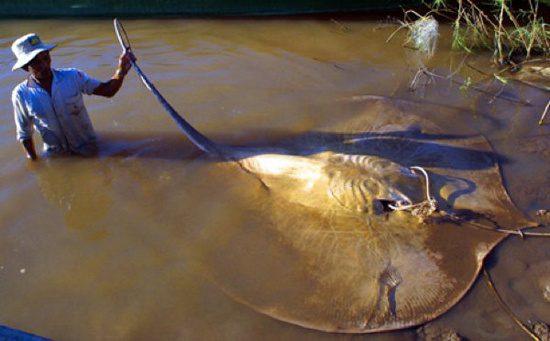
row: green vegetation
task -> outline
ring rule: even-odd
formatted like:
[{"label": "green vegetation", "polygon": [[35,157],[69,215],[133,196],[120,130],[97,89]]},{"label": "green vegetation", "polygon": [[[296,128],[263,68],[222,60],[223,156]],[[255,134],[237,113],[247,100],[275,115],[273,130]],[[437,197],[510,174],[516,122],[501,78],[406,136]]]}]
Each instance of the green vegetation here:
[{"label": "green vegetation", "polygon": [[[404,28],[409,31],[404,45],[421,53],[415,56],[415,60],[419,65],[419,69],[413,78],[409,87],[412,92],[419,86],[429,85],[435,78],[446,79],[459,85],[462,91],[474,90],[489,96],[527,105],[530,103],[518,98],[508,98],[501,95],[501,91],[495,93],[480,86],[469,76],[465,79],[457,80],[454,76],[459,73],[464,64],[485,76],[492,77],[505,87],[514,79],[529,85],[548,90],[547,84],[548,78],[546,70],[550,70],[548,65],[550,54],[550,25],[544,22],[543,16],[539,14],[539,0],[527,0],[513,4],[522,4],[524,8],[512,7],[512,0],[488,0],[484,2],[472,0],[431,0],[427,5],[430,10],[421,13],[411,10],[405,11],[403,20],[398,20],[399,26],[389,37],[388,42],[399,31]],[[425,63],[434,55],[439,32],[438,20],[450,22],[452,26],[452,48],[464,51],[466,54],[458,67],[448,75],[441,75],[429,70]],[[501,66],[497,72],[485,71],[466,63],[467,55],[482,50],[493,52],[493,62]]]},{"label": "green vegetation", "polygon": [[533,0],[523,1],[524,8],[513,8],[511,0],[490,0],[491,2],[483,3],[471,0],[435,0],[429,5],[430,9],[429,15],[439,15],[453,21],[453,47],[470,52],[480,49],[487,49],[494,52],[494,61],[500,64],[506,64],[518,62],[529,59],[535,56],[542,56],[547,57],[550,53],[550,27],[539,14],[539,0]]}]

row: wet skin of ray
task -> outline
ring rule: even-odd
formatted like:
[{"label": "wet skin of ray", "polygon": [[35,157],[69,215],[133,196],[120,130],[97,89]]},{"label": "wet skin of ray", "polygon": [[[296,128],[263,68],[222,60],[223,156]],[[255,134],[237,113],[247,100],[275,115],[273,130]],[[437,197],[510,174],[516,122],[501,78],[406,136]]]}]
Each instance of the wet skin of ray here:
[{"label": "wet skin of ray", "polygon": [[[291,245],[301,228],[281,229],[285,225],[277,221],[273,224],[283,239],[287,238],[300,261],[308,265],[299,273],[306,274],[305,283],[314,287],[299,295],[284,295],[266,306],[266,298],[255,300],[250,294],[267,290],[232,288],[219,280],[220,285],[237,299],[271,316],[306,327],[327,331],[350,332],[370,332],[397,329],[425,322],[441,314],[458,302],[472,284],[480,269],[485,256],[504,237],[487,232],[486,241],[472,233],[462,240],[474,244],[464,271],[446,267],[445,261],[451,260],[458,247],[424,243],[431,232],[428,228],[413,235],[407,227],[424,223],[433,229],[445,227],[445,220],[418,221],[414,223],[402,221],[404,211],[392,207],[412,207],[412,202],[397,185],[401,185],[401,178],[415,178],[403,168],[391,161],[390,155],[404,164],[431,166],[437,175],[433,185],[440,198],[447,199],[454,197],[452,202],[446,201],[446,210],[474,212],[473,216],[485,217],[497,227],[510,221],[501,221],[495,211],[515,209],[502,186],[499,173],[490,146],[482,139],[456,139],[449,142],[427,143],[409,140],[411,136],[437,133],[439,127],[416,116],[401,112],[389,98],[375,98],[365,107],[377,110],[378,115],[365,115],[367,132],[384,133],[390,129],[408,131],[403,137],[388,143],[384,138],[355,145],[353,151],[359,154],[374,154],[383,158],[374,163],[364,162],[358,165],[384,164],[384,167],[356,167],[352,160],[367,160],[359,157],[343,158],[347,162],[339,163],[347,171],[334,170],[334,161],[329,168],[324,160],[280,149],[243,148],[217,144],[198,131],[171,106],[137,65],[132,63],[141,79],[186,136],[201,150],[211,155],[234,163],[260,180],[264,188],[283,193],[272,196],[322,213],[331,210],[334,202],[341,208],[351,209],[328,188],[335,174],[344,178],[341,198],[361,199],[355,209],[355,215],[343,214],[344,219],[351,218],[350,224],[363,224],[372,230],[376,227],[385,227],[370,234],[366,241],[381,241],[358,249],[356,241],[341,244],[329,257],[336,256],[336,260],[318,262],[316,245],[297,248]],[[464,178],[477,185],[470,191],[446,189],[442,194],[439,190],[446,185],[448,178]],[[413,166],[424,174],[426,183],[426,199],[433,206],[427,214],[434,212],[436,199],[431,196],[428,173],[421,166]],[[302,288],[297,279],[286,281],[291,287],[286,289],[299,292]],[[348,181],[346,177],[357,178],[357,174],[346,173],[349,168],[359,171],[359,181]],[[383,202],[390,202],[393,212],[385,215]],[[115,28],[122,46],[126,48],[118,28],[120,24],[115,20]],[[341,269],[349,266],[353,277],[343,276]],[[355,253],[357,257],[341,258],[337,256]],[[278,212],[273,207],[268,213],[274,218]],[[288,210],[282,210],[287,224]],[[522,220],[521,214],[516,211],[516,220]],[[407,233],[394,233],[402,229]],[[254,287],[262,283],[254,281]],[[497,189],[489,191],[491,185]],[[456,233],[455,229],[445,233]],[[365,148],[372,145],[374,150]],[[332,155],[326,152],[319,155]]]},{"label": "wet skin of ray", "polygon": [[[368,140],[347,138],[346,154],[341,154],[342,148],[330,137],[331,144],[322,144],[310,150],[326,150],[320,153],[304,153],[278,148],[250,148],[216,145],[214,154],[255,176],[269,192],[271,204],[264,214],[271,222],[268,226],[278,234],[277,242],[270,249],[282,247],[293,255],[297,270],[277,290],[257,279],[236,287],[214,272],[211,276],[232,297],[270,316],[313,329],[338,332],[359,333],[399,329],[428,321],[445,312],[460,300],[475,280],[485,257],[505,236],[487,231],[463,233],[460,222],[445,219],[446,215],[459,212],[464,216],[490,223],[489,228],[503,227],[526,222],[510,201],[503,187],[492,150],[483,137],[455,138],[448,140],[443,134],[438,141],[422,141],[423,136],[437,136],[439,127],[416,116],[400,112],[389,98],[377,98],[365,107],[387,113],[383,116],[363,115],[363,127],[382,137],[387,132],[391,139],[379,138]],[[404,166],[417,164],[427,167],[432,176],[433,190],[442,205],[441,218],[421,222],[407,212],[386,212],[382,202],[410,204],[415,193],[417,198],[424,191],[421,179]],[[195,141],[204,140],[213,143],[185,123],[179,126]],[[457,243],[433,243],[437,233],[456,235]],[[258,295],[267,291],[280,292],[273,301]],[[403,132],[398,139],[391,137],[396,130]],[[461,266],[457,267],[459,254]],[[464,188],[463,183],[473,186]]]}]

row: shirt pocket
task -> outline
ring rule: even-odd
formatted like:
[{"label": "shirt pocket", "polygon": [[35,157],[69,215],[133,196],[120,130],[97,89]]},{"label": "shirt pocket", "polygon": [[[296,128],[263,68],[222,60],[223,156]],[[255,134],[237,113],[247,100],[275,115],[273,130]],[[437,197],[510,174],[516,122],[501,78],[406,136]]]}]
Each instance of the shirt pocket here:
[{"label": "shirt pocket", "polygon": [[83,109],[84,105],[82,95],[78,93],[76,95],[70,96],[66,98],[65,98],[64,102],[67,112],[75,116],[79,115]]}]

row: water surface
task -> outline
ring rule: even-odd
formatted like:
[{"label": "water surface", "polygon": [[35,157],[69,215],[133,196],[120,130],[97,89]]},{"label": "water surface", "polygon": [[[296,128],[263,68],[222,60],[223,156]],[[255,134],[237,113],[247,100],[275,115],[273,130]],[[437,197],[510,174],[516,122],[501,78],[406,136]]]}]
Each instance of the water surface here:
[{"label": "water surface", "polygon": [[[385,340],[414,338],[414,330],[361,336],[320,333],[271,319],[233,301],[209,279],[209,259],[228,242],[250,234],[248,245],[268,245],[272,235],[260,233],[264,219],[246,200],[236,200],[235,193],[242,189],[243,195],[261,196],[247,174],[226,172],[224,166],[205,160],[181,133],[132,72],[115,98],[86,97],[85,101],[101,141],[101,155],[95,159],[65,158],[28,163],[15,137],[10,96],[12,88],[25,77],[23,71],[11,72],[14,59],[9,50],[12,41],[27,32],[38,32],[45,42],[59,44],[52,53],[53,67],[76,67],[103,81],[112,76],[120,50],[109,20],[6,20],[0,22],[1,65],[0,134],[0,323],[58,340],[306,339],[321,340],[364,338]],[[249,145],[273,145],[310,131],[323,131],[355,121],[367,111],[361,95],[386,95],[422,102],[426,109],[423,115],[453,134],[474,129],[487,138],[501,159],[501,170],[511,198],[526,215],[536,220],[536,209],[550,208],[550,125],[536,126],[549,94],[515,82],[505,88],[465,66],[456,79],[470,78],[511,101],[459,88],[459,84],[440,79],[411,93],[408,87],[419,65],[414,51],[402,47],[403,35],[386,42],[395,27],[359,20],[195,20],[167,20],[134,20],[124,22],[141,66],[175,108],[205,134],[218,142]],[[550,301],[543,295],[550,290],[550,250],[547,239],[507,239],[489,259],[490,269],[505,299],[522,320],[537,319],[550,323]],[[462,302],[434,323],[455,329],[470,339],[515,339],[524,337],[480,280]],[[428,65],[443,74],[457,68],[464,56],[449,49],[449,30],[444,26],[437,54]],[[469,62],[491,72],[487,55],[469,57]],[[257,269],[256,258],[240,257],[242,271]],[[529,100],[533,106],[518,105],[516,99]],[[456,108],[438,110],[434,102]]]}]

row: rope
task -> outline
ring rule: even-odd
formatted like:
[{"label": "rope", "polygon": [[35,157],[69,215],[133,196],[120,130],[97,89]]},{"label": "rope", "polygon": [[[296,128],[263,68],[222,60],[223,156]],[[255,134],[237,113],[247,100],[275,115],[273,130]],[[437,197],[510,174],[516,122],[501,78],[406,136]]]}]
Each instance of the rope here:
[{"label": "rope", "polygon": [[425,178],[426,183],[425,188],[425,193],[426,199],[420,202],[416,203],[403,204],[400,200],[393,205],[391,204],[387,206],[394,211],[410,211],[412,215],[423,219],[429,216],[434,213],[437,209],[437,202],[434,197],[431,196],[430,189],[430,183],[428,174],[425,169],[419,166],[414,166],[410,168],[414,172],[420,171]]},{"label": "rope", "polygon": [[[427,171],[423,168],[418,166],[411,167],[412,172],[420,171],[425,178],[426,183],[425,188],[425,195],[426,199],[418,203],[403,204],[400,200],[393,205],[391,204],[387,206],[394,211],[409,211],[413,216],[417,216],[422,220],[430,216],[438,209],[436,200],[431,194],[429,177]],[[550,237],[550,233],[541,232],[522,231],[527,228],[546,227],[543,225],[518,227],[518,228],[514,230],[502,229],[487,225],[482,224],[472,221],[468,221],[454,214],[449,214],[448,216],[455,221],[463,223],[470,227],[494,232],[512,235],[519,235],[523,240],[526,236],[541,237]]]}]

